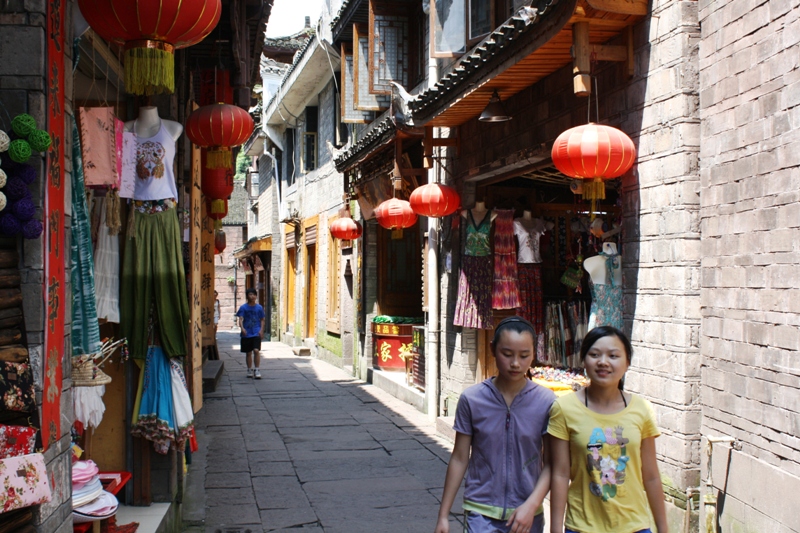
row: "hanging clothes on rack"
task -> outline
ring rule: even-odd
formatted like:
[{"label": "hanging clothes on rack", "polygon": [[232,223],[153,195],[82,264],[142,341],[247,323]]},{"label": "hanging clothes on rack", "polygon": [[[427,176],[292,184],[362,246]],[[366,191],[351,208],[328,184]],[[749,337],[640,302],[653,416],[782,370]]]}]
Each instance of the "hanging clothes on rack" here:
[{"label": "hanging clothes on rack", "polygon": [[513,209],[505,210],[496,209],[496,214],[494,240],[494,277],[492,295],[492,309],[514,309],[521,306],[518,289],[517,264],[515,257]]},{"label": "hanging clothes on rack", "polygon": [[490,239],[490,233],[492,218],[492,212],[487,212],[479,224],[476,224],[471,210],[467,210],[466,241],[459,281],[457,302],[453,321],[454,325],[479,329],[491,329],[492,262]]},{"label": "hanging clothes on rack", "polygon": [[588,330],[598,327],[608,325],[621,330],[623,326],[622,307],[622,288],[619,284],[615,284],[613,272],[619,269],[620,254],[607,254],[602,252],[598,255],[605,257],[606,284],[594,283],[590,277],[589,283],[592,297],[591,311],[588,326]]},{"label": "hanging clothes on rack", "polygon": [[120,265],[119,244],[119,237],[111,235],[107,223],[108,197],[98,197],[96,200],[100,214],[97,232],[97,241],[94,259],[95,263],[96,299],[97,314],[99,319],[104,319],[108,322],[119,323],[120,319],[119,298]]}]

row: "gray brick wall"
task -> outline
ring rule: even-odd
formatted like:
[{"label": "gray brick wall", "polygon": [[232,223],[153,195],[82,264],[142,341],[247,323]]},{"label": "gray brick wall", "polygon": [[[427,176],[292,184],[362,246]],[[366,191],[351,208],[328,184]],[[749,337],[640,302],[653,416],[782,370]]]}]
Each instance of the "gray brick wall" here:
[{"label": "gray brick wall", "polygon": [[702,28],[699,62],[702,139],[700,155],[702,253],[703,265],[699,282],[702,301],[701,355],[702,359],[702,430],[705,435],[729,435],[741,440],[742,450],[730,452],[717,446],[713,459],[715,490],[726,487],[726,503],[720,531],[788,531],[797,527],[792,506],[776,505],[776,495],[794,495],[800,486],[800,388],[796,362],[800,341],[800,308],[798,263],[800,259],[800,149],[800,72],[797,59],[800,55],[800,3],[796,0],[715,2],[699,1]]}]

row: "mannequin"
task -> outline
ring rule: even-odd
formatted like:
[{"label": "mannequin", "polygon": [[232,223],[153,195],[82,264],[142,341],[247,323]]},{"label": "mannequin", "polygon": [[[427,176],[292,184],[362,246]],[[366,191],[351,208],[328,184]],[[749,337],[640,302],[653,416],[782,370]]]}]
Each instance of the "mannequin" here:
[{"label": "mannequin", "polygon": [[612,242],[603,243],[602,253],[584,260],[584,267],[591,279],[593,284],[600,285],[609,283],[609,273],[611,276],[611,285],[617,286],[621,286],[622,282],[622,276],[621,261],[612,262],[611,272],[607,267],[607,257],[618,257],[617,244]]},{"label": "mannequin", "polygon": [[622,284],[621,259],[615,243],[608,242],[603,244],[603,249],[601,253],[585,260],[583,264],[590,277],[590,285],[592,300],[588,329],[606,325],[615,327],[620,330],[623,326],[622,309]]},{"label": "mannequin", "polygon": [[459,326],[480,329],[491,329],[492,271],[491,225],[498,214],[487,209],[484,202],[477,202],[471,210],[462,210],[461,215],[466,219],[465,230],[465,242],[459,284],[458,296],[453,324]]},{"label": "mannequin", "polygon": [[542,260],[540,252],[540,239],[543,234],[554,227],[553,223],[540,218],[533,218],[531,210],[524,210],[522,216],[514,220],[513,230],[517,240],[517,262],[520,303],[518,314],[533,323],[537,336],[536,343],[537,359],[543,353],[544,345],[544,316],[545,312],[543,294],[541,266]]},{"label": "mannequin", "polygon": [[156,106],[145,106],[140,108],[138,118],[125,123],[125,132],[136,134],[136,175],[133,198],[142,201],[154,201],[168,199],[177,200],[178,196],[173,170],[173,163],[176,150],[175,144],[183,131],[183,127],[180,123],[160,118]]},{"label": "mannequin", "polygon": [[157,106],[144,106],[139,109],[139,114],[136,120],[126,122],[124,130],[127,132],[132,132],[141,138],[150,138],[156,135],[163,124],[163,125],[174,141],[177,141],[183,131],[183,126],[178,122],[159,118]]},{"label": "mannequin", "polygon": [[[485,202],[479,201],[476,202],[474,207],[470,210],[465,209],[461,211],[461,216],[467,220],[469,214],[471,213],[476,225],[480,225],[489,210],[486,207]],[[490,222],[493,222],[498,215],[492,209],[490,216]]]}]

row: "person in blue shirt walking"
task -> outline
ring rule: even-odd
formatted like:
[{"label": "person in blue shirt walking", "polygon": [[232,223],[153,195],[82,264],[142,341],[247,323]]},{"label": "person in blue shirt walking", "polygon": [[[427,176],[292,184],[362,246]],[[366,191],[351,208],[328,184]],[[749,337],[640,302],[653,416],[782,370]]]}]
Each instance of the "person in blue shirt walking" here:
[{"label": "person in blue shirt walking", "polygon": [[257,295],[256,289],[249,287],[246,291],[247,303],[242,305],[237,311],[238,323],[241,333],[241,345],[240,352],[246,353],[247,377],[250,378],[261,379],[260,366],[260,359],[261,341],[265,323],[265,313],[263,308],[260,304],[256,303]]},{"label": "person in blue shirt walking", "polygon": [[466,474],[463,504],[466,530],[470,533],[542,533],[544,526],[542,502],[549,490],[551,472],[547,431],[550,409],[556,397],[553,392],[528,380],[526,374],[534,359],[534,326],[523,318],[515,316],[502,320],[495,329],[491,350],[496,360],[498,375],[465,389],[458,402],[454,426],[456,433],[454,448],[448,465],[435,533],[449,533],[449,515],[461,482]]}]

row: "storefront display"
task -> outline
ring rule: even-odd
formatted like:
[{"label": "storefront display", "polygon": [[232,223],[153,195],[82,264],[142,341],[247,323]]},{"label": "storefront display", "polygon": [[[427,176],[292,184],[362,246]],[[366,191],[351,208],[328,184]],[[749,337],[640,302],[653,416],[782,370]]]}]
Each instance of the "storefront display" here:
[{"label": "storefront display", "polygon": [[515,309],[520,307],[520,301],[518,287],[517,264],[515,256],[514,233],[514,209],[499,209],[495,211],[497,216],[495,221],[494,244],[494,278],[492,294],[492,309]]},{"label": "storefront display", "polygon": [[477,202],[474,208],[462,211],[462,218],[466,220],[466,240],[459,279],[458,296],[454,319],[454,325],[479,329],[491,329],[492,263],[490,236],[492,223],[496,217],[495,212],[489,212],[484,202]]},{"label": "storefront display", "polygon": [[584,267],[589,274],[592,302],[588,328],[590,330],[596,327],[609,325],[619,329],[623,328],[622,311],[622,287],[621,258],[614,243],[603,243],[603,249],[599,254],[584,261]]}]

